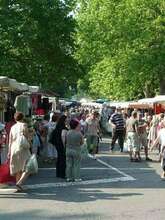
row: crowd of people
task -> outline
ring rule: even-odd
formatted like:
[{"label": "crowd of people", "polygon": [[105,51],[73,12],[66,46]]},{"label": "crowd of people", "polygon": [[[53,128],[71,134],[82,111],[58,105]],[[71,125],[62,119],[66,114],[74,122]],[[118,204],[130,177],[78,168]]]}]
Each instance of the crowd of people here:
[{"label": "crowd of people", "polygon": [[129,153],[131,162],[139,162],[142,160],[141,155],[141,149],[144,149],[146,161],[153,161],[148,155],[148,150],[150,150],[157,146],[160,153],[160,159],[163,170],[162,177],[165,177],[165,122],[163,113],[158,116],[149,115],[147,111],[144,115],[140,112],[135,110],[129,115],[120,108],[113,109],[110,111],[105,108],[101,109],[79,107],[77,108],[72,108],[64,112],[56,111],[44,116],[43,118],[35,118],[32,120],[27,120],[24,116],[22,112],[15,113],[13,121],[5,127],[1,125],[0,128],[2,138],[4,135],[4,131],[6,131],[6,138],[2,139],[0,145],[2,146],[5,142],[8,146],[8,156],[10,175],[15,177],[16,185],[18,191],[22,191],[25,180],[31,173],[27,165],[32,155],[36,155],[36,158],[42,158],[45,163],[56,163],[56,177],[66,179],[66,181],[81,181],[80,170],[80,166],[83,152],[86,147],[87,156],[95,159],[98,152],[99,141],[102,137],[102,133],[104,133],[105,123],[108,123],[112,128],[112,139],[110,149],[112,153],[115,149],[117,139],[121,153],[125,150],[125,145]]},{"label": "crowd of people", "polygon": [[151,162],[152,160],[148,155],[149,150],[151,151],[155,147],[157,147],[159,154],[159,160],[161,164],[163,170],[162,177],[163,179],[165,176],[165,117],[164,113],[157,115],[151,115],[147,112],[144,113],[144,115],[139,111],[133,110],[129,116],[127,113],[123,112],[121,108],[117,108],[114,113],[110,117],[109,122],[112,126],[112,134],[111,151],[113,151],[117,139],[119,146],[122,153],[125,145],[126,149],[129,153],[131,162],[141,162],[142,158],[141,157],[141,150],[144,149],[145,156],[145,160]]},{"label": "crowd of people", "polygon": [[[10,175],[15,177],[16,185],[18,192],[23,190],[22,186],[27,178],[31,173],[27,166],[32,155],[36,155],[36,158],[42,158],[43,162],[51,164],[56,162],[56,176],[59,178],[63,178],[67,181],[81,181],[80,174],[80,164],[83,152],[89,153],[88,152],[87,148],[93,157],[97,150],[98,144],[98,135],[101,130],[99,125],[98,112],[93,110],[89,111],[72,110],[70,111],[62,112],[56,111],[44,116],[43,118],[36,118],[33,120],[25,118],[22,112],[15,112],[14,119],[10,125],[6,123],[6,128],[2,125],[1,133],[5,140],[5,145],[8,146],[8,152],[7,157],[10,173]],[[87,147],[84,143],[84,138],[87,138]],[[7,129],[8,131],[4,138],[4,133]],[[3,143],[1,143],[1,147],[3,147]],[[86,151],[82,149],[86,147]]]}]

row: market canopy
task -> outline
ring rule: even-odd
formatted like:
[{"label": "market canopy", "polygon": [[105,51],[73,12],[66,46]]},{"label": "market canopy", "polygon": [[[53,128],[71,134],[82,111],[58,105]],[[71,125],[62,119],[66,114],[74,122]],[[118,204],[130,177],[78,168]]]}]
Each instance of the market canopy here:
[{"label": "market canopy", "polygon": [[155,98],[144,98],[137,101],[139,102],[137,103],[142,104],[154,104],[155,102]]},{"label": "market canopy", "polygon": [[9,79],[8,77],[2,76],[0,78],[0,90],[6,91],[13,90],[17,90],[18,84],[16,80],[14,79]]},{"label": "market canopy", "polygon": [[161,103],[159,104],[164,103],[165,103],[165,95],[159,95],[155,97],[154,98],[155,103]]},{"label": "market canopy", "polygon": [[129,108],[129,105],[133,102],[129,101],[128,102],[124,101],[121,101],[119,102],[108,102],[107,105],[111,107],[119,108],[126,109],[124,108]]},{"label": "market canopy", "polygon": [[14,79],[9,78],[5,76],[0,76],[0,90],[3,91],[27,91],[28,89],[28,85],[25,83],[20,83],[18,82]]},{"label": "market canopy", "polygon": [[161,103],[159,104],[164,103],[165,103],[165,95],[159,95],[157,96],[156,96],[152,98],[146,98],[138,100],[138,103],[141,104],[151,104],[149,105],[159,103]]},{"label": "market canopy", "polygon": [[29,92],[32,93],[38,93],[40,91],[40,87],[38,86],[29,86]]},{"label": "market canopy", "polygon": [[152,109],[153,107],[153,105],[152,104],[142,103],[137,102],[133,102],[129,104],[129,108],[142,109]]}]

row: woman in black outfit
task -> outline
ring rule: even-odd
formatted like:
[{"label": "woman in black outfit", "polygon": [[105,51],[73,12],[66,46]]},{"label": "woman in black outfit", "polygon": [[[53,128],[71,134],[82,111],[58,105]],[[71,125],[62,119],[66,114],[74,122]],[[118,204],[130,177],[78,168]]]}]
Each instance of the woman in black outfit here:
[{"label": "woman in black outfit", "polygon": [[62,115],[59,119],[57,123],[56,128],[53,130],[52,135],[52,144],[55,145],[57,152],[56,172],[56,177],[65,178],[66,160],[66,156],[65,141],[66,133],[68,129],[67,130],[66,123],[66,118],[68,118],[64,115]]}]

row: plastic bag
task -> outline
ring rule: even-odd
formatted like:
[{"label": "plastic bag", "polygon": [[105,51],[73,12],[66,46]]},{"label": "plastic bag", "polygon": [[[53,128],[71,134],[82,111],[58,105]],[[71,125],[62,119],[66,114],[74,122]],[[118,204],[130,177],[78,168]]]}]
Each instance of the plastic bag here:
[{"label": "plastic bag", "polygon": [[128,152],[129,150],[127,142],[124,142],[123,151],[124,152]]},{"label": "plastic bag", "polygon": [[25,167],[25,171],[30,173],[34,174],[38,172],[38,164],[37,159],[35,153],[34,155],[33,153],[27,162],[26,166]]},{"label": "plastic bag", "polygon": [[81,158],[84,159],[88,157],[88,152],[89,154],[88,150],[87,145],[85,142],[82,146],[81,144]]}]

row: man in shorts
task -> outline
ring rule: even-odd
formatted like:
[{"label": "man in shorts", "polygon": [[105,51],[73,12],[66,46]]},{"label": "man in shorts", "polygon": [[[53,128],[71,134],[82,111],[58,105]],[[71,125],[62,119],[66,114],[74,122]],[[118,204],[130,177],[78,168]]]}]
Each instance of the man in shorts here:
[{"label": "man in shorts", "polygon": [[126,125],[127,141],[128,149],[129,147],[130,157],[130,161],[133,162],[139,162],[140,160],[140,150],[138,136],[138,125],[137,112],[135,111],[133,111],[130,118],[128,120],[127,118]]},{"label": "man in shorts", "polygon": [[143,118],[143,116],[140,112],[138,115],[138,124],[139,138],[139,142],[140,146],[144,147],[145,154],[146,160],[147,161],[151,161],[153,160],[148,157],[148,148],[147,133],[146,129],[147,127],[147,123]]}]

